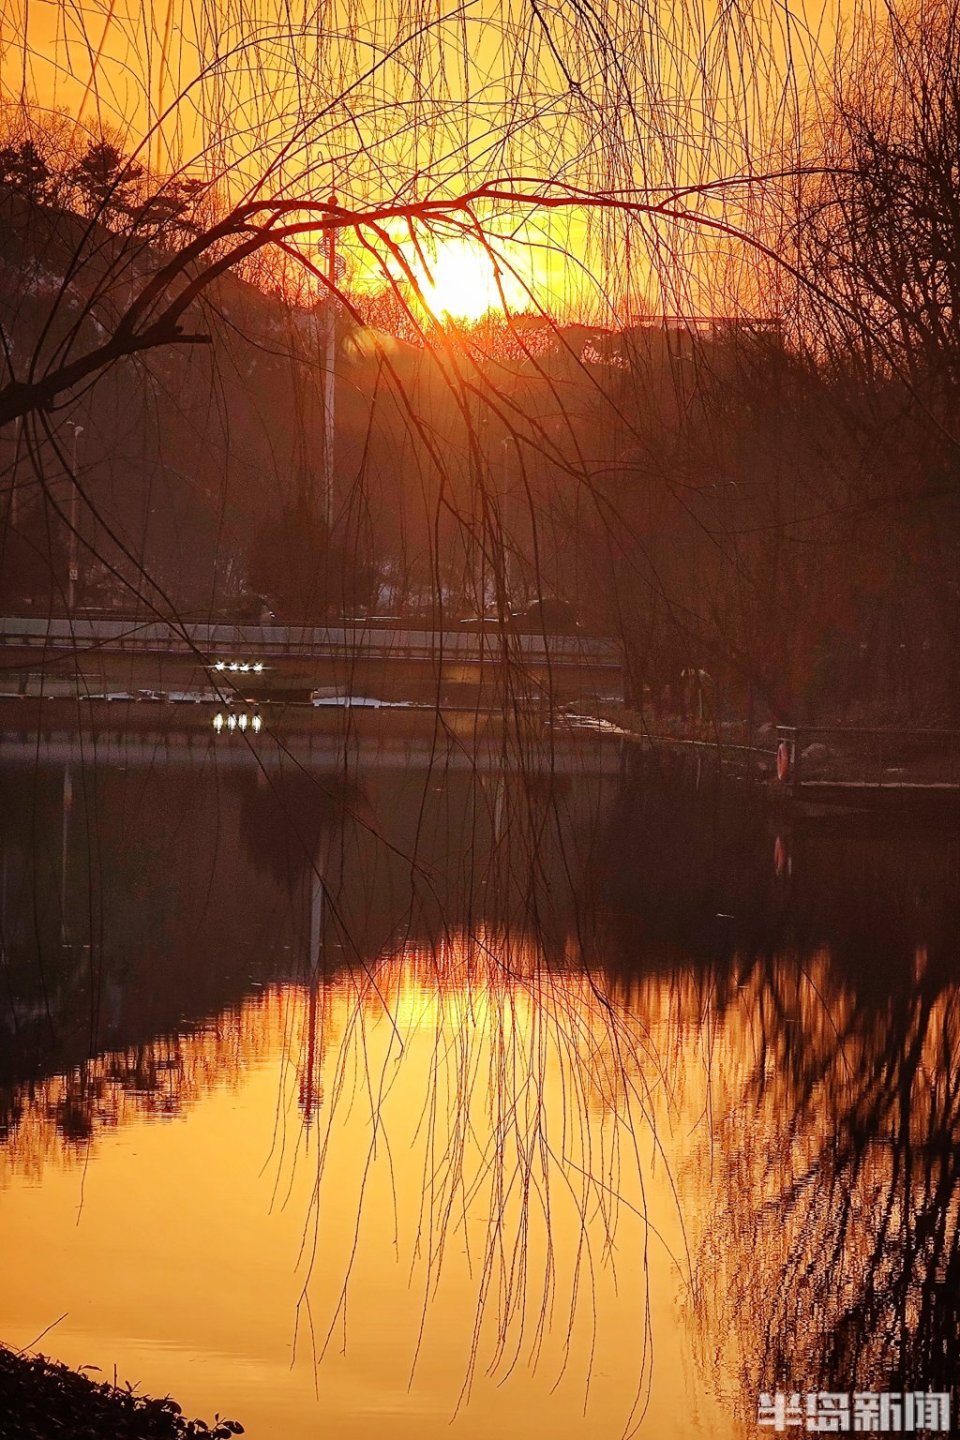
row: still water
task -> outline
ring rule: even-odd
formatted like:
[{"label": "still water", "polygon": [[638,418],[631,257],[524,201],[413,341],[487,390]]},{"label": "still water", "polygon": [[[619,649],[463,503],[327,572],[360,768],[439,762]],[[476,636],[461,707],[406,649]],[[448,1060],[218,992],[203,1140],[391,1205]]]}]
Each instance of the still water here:
[{"label": "still water", "polygon": [[133,752],[94,764],[77,747],[3,768],[0,909],[3,946],[0,1085],[0,1339],[46,1352],[177,1398],[188,1413],[235,1415],[253,1437],[491,1436],[754,1435],[759,1391],[949,1389],[960,1294],[957,908],[960,847],[955,833],[776,825],[750,790],[719,786],[664,762],[598,776],[358,763],[309,768],[270,754],[227,766],[216,746],[174,762]]}]

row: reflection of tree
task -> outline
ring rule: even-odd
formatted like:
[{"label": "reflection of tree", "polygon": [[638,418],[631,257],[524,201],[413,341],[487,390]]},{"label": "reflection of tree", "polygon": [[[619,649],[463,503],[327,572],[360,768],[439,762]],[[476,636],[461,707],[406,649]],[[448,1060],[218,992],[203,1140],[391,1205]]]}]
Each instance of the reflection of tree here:
[{"label": "reflection of tree", "polygon": [[960,1311],[960,1086],[953,1060],[960,1037],[960,991],[923,949],[916,951],[915,963],[883,1000],[838,984],[826,952],[806,968],[781,962],[757,980],[746,1003],[755,1032],[755,1072],[720,1129],[726,1199],[702,1249],[705,1272],[719,1271],[724,1310],[742,1348],[745,1395],[779,1384],[797,1389],[860,1390],[951,1389]]},{"label": "reflection of tree", "polygon": [[181,1034],[164,1035],[125,1050],[108,1052],[85,1061],[65,1073],[30,1082],[0,1086],[0,1181],[6,1168],[40,1179],[44,1165],[81,1163],[102,1134],[137,1120],[169,1118],[183,1114],[215,1087],[237,1085],[245,1069],[266,1051],[275,1034],[279,1006],[275,993],[248,999],[242,1007],[226,1009],[213,1020]]},{"label": "reflection of tree", "polygon": [[[566,1373],[586,1391],[605,1330],[604,1302],[625,1286],[638,1329],[630,1341],[636,1369],[622,1379],[626,1412],[636,1385],[638,1409],[649,1395],[652,1354],[644,1296],[651,1245],[666,1253],[671,1281],[685,1262],[648,1223],[647,1157],[660,1143],[651,1095],[664,1081],[643,1015],[609,994],[583,967],[574,934],[566,940],[567,963],[546,963],[534,934],[488,930],[450,933],[438,943],[408,944],[367,965],[314,976],[310,985],[284,984],[182,1035],[98,1057],[61,1076],[0,1090],[0,1113],[7,1117],[0,1169],[38,1179],[46,1165],[82,1163],[112,1129],[182,1115],[216,1087],[239,1085],[249,1073],[276,1064],[279,1087],[260,1087],[274,1136],[273,1181],[278,1196],[293,1193],[294,1172],[308,1165],[307,1255],[319,1260],[302,1278],[314,1325],[344,1319],[356,1251],[330,1234],[330,1212],[345,1208],[349,1223],[380,1229],[377,1189],[388,1171],[398,1249],[409,1240],[416,1295],[411,1360],[429,1323],[429,1307],[466,1248],[473,1268],[468,1291],[474,1300],[466,1386],[487,1367],[504,1379],[520,1363]],[[332,1314],[317,1302],[333,1286]]]},{"label": "reflection of tree", "polygon": [[62,767],[8,768],[2,779],[2,866],[5,877],[0,913],[7,982],[0,1007],[5,1040],[0,1050],[0,1075],[5,1081],[64,1072],[102,1052],[130,1049],[238,1003],[254,978],[261,983],[283,973],[302,922],[300,909],[259,858],[255,867],[247,861],[241,843],[221,843],[238,829],[240,805],[210,766],[199,773],[177,767],[144,769],[134,792],[130,773],[103,760],[94,767],[82,750],[71,770],[73,806],[66,808]]},{"label": "reflection of tree", "polygon": [[360,787],[344,776],[317,776],[291,759],[278,770],[271,766],[269,774],[259,769],[245,770],[231,777],[231,785],[239,797],[239,830],[243,848],[255,868],[273,878],[288,892],[316,863],[322,840],[338,835],[353,816],[367,816]]},{"label": "reflection of tree", "polygon": [[[241,1001],[250,978],[217,967],[191,936],[131,975],[135,1003],[107,1056],[51,1061],[64,1075],[0,1092],[9,1164],[33,1171],[55,1155],[80,1156],[108,1130],[131,1119],[180,1113],[213,1085],[233,1082],[256,1049],[284,1052],[284,1166],[321,1158],[309,1221],[322,1248],[325,1197],[342,1194],[344,1133],[373,1178],[416,1129],[417,1188],[401,1214],[416,1217],[425,1315],[469,1215],[477,1280],[473,1366],[506,1375],[519,1357],[551,1352],[546,1327],[582,1337],[599,1316],[607,1267],[624,1255],[623,1228],[646,1223],[647,1156],[672,1156],[707,1113],[715,1116],[722,1203],[702,1242],[700,1276],[721,1275],[725,1333],[740,1345],[748,1395],[777,1380],[882,1388],[941,1382],[946,1375],[956,1311],[959,1100],[950,1062],[960,1014],[951,974],[955,849],[919,839],[908,864],[892,839],[795,836],[792,879],[775,876],[771,838],[743,808],[726,811],[704,787],[687,795],[669,775],[623,786],[621,808],[597,804],[620,792],[508,773],[362,772],[363,788],[283,765],[264,776],[223,767],[205,788],[187,773],[144,784],[134,813],[107,765],[97,773],[100,824],[141,864],[144,836],[171,862],[170,887],[192,912],[191,883],[203,893],[213,933],[235,919],[224,954],[282,893],[284,969],[256,972],[284,979],[288,1013],[281,1026],[268,1001]],[[329,954],[302,990],[288,982],[302,975],[313,868],[320,870],[358,948]],[[34,787],[35,860],[59,833],[61,784],[40,767]],[[603,901],[626,913],[609,951],[605,916],[595,929],[583,879],[609,862]],[[113,936],[138,907],[140,892],[107,851]],[[303,1293],[314,1298],[350,1248],[328,1247]],[[174,1041],[174,1012],[221,1017]],[[214,853],[230,865],[215,889],[201,860]],[[360,1177],[357,1206],[369,1216],[376,1182]]]},{"label": "reflection of tree", "polygon": [[[791,826],[783,816],[774,821],[760,791],[718,778],[714,758],[699,763],[662,752],[639,757],[634,776],[619,787],[598,839],[594,873],[605,913],[605,963],[629,976],[639,965],[684,966],[692,961],[731,981],[733,996],[744,972],[778,954],[812,955],[828,945],[834,971],[843,973],[865,1003],[881,1004],[901,984],[918,942],[949,955],[960,894],[957,839],[914,824],[905,835],[906,816],[885,821],[872,816],[858,828],[836,818]],[[778,836],[790,853],[790,875],[777,873],[774,852]]]},{"label": "reflection of tree", "polygon": [[[66,812],[63,766],[8,767],[0,786],[0,859],[3,878],[0,926],[6,981],[0,1005],[0,1077],[9,1081],[68,1070],[93,1053],[136,1046],[240,1002],[254,979],[261,984],[302,974],[312,940],[326,939],[325,965],[362,967],[400,936],[415,940],[488,924],[543,928],[554,954],[562,954],[578,854],[588,848],[602,791],[591,781],[537,787],[522,779],[445,770],[442,751],[433,769],[360,771],[351,763],[330,771],[308,767],[262,742],[261,768],[151,766],[138,773],[104,761],[92,768],[81,752],[71,766],[72,808]],[[99,904],[91,919],[90,887]]]}]

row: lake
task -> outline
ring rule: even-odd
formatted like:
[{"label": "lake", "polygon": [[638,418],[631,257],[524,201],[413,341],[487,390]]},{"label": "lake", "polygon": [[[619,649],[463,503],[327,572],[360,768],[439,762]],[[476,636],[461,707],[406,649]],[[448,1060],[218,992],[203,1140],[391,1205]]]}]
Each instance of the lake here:
[{"label": "lake", "polygon": [[0,1224],[5,1253],[0,1338],[50,1354],[178,1399],[189,1414],[236,1416],[252,1437],[611,1436],[757,1435],[759,1392],[948,1390],[960,1299],[960,1085],[957,1080],[959,831],[783,820],[768,812],[759,791],[676,759],[626,755],[614,766],[456,764],[457,745],[387,765],[372,747],[323,763],[267,744],[227,750],[212,735],[183,753],[73,739],[7,753],[1,774]]}]

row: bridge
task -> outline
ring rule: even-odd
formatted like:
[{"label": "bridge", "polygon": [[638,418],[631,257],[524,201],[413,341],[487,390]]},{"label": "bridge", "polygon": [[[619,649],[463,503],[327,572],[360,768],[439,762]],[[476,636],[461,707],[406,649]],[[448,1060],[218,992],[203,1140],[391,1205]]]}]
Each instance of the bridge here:
[{"label": "bridge", "polygon": [[499,704],[509,697],[531,702],[567,703],[598,698],[623,699],[623,656],[617,641],[579,633],[555,634],[490,624],[433,629],[398,626],[370,620],[319,626],[292,626],[77,617],[0,617],[0,660],[9,688],[36,689],[29,676],[59,677],[59,684],[87,694],[175,685],[186,691],[231,688],[250,698],[307,700],[312,693],[351,694],[393,699]]}]

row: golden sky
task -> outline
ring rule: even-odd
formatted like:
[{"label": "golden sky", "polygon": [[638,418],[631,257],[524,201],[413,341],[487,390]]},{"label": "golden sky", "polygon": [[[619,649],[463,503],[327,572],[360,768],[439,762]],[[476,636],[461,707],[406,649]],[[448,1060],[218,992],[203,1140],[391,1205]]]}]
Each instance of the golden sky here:
[{"label": "golden sky", "polygon": [[[92,131],[115,130],[158,172],[185,165],[191,173],[215,178],[227,194],[337,195],[356,207],[452,196],[483,179],[519,176],[527,189],[544,179],[594,192],[689,185],[774,165],[795,139],[798,113],[818,51],[832,46],[839,10],[811,5],[794,13],[768,0],[732,11],[722,5],[608,0],[601,10],[571,3],[535,9],[528,0],[412,0],[315,0],[297,7],[275,0],[162,0],[154,6],[123,0],[81,0],[77,5],[11,0],[0,15],[0,92],[5,103],[64,110]],[[660,310],[703,309],[721,271],[728,284],[730,255],[688,225],[633,223],[585,212],[536,212],[503,205],[498,215],[481,214],[519,275],[508,298],[517,305],[530,285],[544,303],[570,306],[611,297],[622,311],[645,301]],[[439,307],[477,311],[477,289],[496,299],[496,285],[481,253],[460,241],[450,257],[433,248],[441,273]],[[375,260],[354,244],[352,268],[369,279]],[[418,265],[416,245],[394,230],[407,259]],[[716,215],[717,201],[698,204]]]}]

